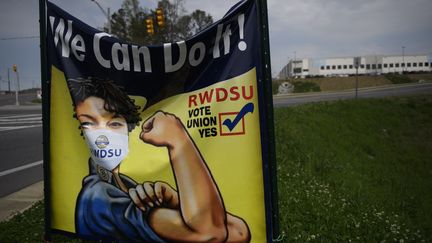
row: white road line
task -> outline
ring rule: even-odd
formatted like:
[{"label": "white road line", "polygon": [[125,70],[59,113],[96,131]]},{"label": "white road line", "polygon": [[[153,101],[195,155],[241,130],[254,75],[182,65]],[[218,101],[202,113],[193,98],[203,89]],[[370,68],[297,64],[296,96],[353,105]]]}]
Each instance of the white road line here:
[{"label": "white road line", "polygon": [[23,126],[5,127],[0,127],[0,132],[3,131],[15,130],[20,129],[31,128],[38,127],[42,127],[42,123],[41,125],[33,125]]},{"label": "white road line", "polygon": [[35,121],[42,120],[42,117],[31,117],[27,118],[11,118],[3,119],[5,118],[0,118],[0,122],[7,121]]},{"label": "white road line", "polygon": [[13,118],[28,117],[35,117],[39,116],[40,118],[41,114],[30,114],[24,115],[24,114],[22,115],[14,115],[10,116],[6,115],[4,116],[0,116],[0,118]]},{"label": "white road line", "polygon": [[42,127],[42,116],[39,114],[23,114],[21,115],[12,115],[0,116],[0,132],[5,131],[15,130],[22,129],[38,127]]},{"label": "white road line", "polygon": [[11,169],[0,172],[0,177],[14,173],[20,171],[33,167],[37,166],[43,163],[43,160],[39,160],[41,161],[34,162],[23,166],[21,166]]},{"label": "white road line", "polygon": [[25,123],[42,123],[42,121],[41,120],[31,121],[20,121],[22,120],[16,121],[1,121],[0,119],[0,124],[10,124]]}]

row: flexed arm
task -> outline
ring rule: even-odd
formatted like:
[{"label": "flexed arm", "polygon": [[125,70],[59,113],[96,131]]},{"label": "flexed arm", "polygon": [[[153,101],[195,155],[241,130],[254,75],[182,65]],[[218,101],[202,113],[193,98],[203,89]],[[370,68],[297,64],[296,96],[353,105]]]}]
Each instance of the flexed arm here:
[{"label": "flexed arm", "polygon": [[166,208],[157,208],[150,218],[150,224],[157,234],[165,238],[181,241],[211,241],[218,242],[225,241],[228,235],[226,214],[221,196],[209,170],[200,153],[181,122],[178,118],[171,114],[161,112],[157,112],[143,124],[140,137],[143,141],[156,146],[163,146],[167,147],[178,190],[180,212]]}]

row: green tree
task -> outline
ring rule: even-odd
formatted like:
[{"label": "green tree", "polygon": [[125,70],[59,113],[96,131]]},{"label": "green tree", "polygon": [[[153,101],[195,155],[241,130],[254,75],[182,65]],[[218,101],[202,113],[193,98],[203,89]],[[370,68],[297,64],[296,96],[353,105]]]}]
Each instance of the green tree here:
[{"label": "green tree", "polygon": [[212,16],[208,14],[204,11],[198,9],[191,13],[190,17],[190,21],[188,23],[188,36],[191,36],[201,31],[213,22],[213,20]]},{"label": "green tree", "polygon": [[145,20],[151,14],[150,11],[142,9],[139,5],[138,0],[124,0],[120,9],[116,12],[111,15],[111,23],[112,33],[118,37],[128,41],[136,42],[141,43],[149,41],[149,37],[146,35],[145,30],[146,29]]},{"label": "green tree", "polygon": [[[155,11],[139,6],[139,0],[123,0],[122,7],[111,16],[111,22],[112,34],[127,41],[143,44],[152,44],[159,43],[174,42],[186,39],[194,35],[213,22],[212,16],[201,10],[196,10],[188,15],[184,7],[184,0],[160,0],[156,6],[164,11],[165,23],[163,26],[158,26],[155,17]],[[152,18],[154,22],[154,34],[148,34],[145,21],[148,18]]]},{"label": "green tree", "polygon": [[[128,23],[124,9],[119,9],[116,13],[112,14],[111,19],[111,25],[112,33],[116,35],[118,37],[127,40],[129,40],[128,31],[127,32],[128,27]],[[109,31],[105,28],[104,30],[107,31]]]}]

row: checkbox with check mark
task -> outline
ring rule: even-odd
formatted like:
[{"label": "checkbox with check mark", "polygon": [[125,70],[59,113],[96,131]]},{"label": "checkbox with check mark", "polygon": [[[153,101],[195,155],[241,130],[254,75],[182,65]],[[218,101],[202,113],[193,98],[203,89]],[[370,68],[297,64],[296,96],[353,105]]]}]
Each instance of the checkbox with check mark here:
[{"label": "checkbox with check mark", "polygon": [[253,113],[254,107],[253,103],[249,103],[245,105],[244,105],[242,109],[238,112],[233,112],[219,113],[220,135],[223,136],[234,135],[238,135],[245,134],[245,123],[244,119],[247,113]]},{"label": "checkbox with check mark", "polygon": [[240,135],[245,134],[245,126],[244,117],[239,120],[238,123],[233,126],[231,130],[228,126],[224,125],[224,121],[230,120],[232,121],[238,116],[239,112],[228,112],[224,113],[219,113],[219,118],[220,134],[221,136]]}]

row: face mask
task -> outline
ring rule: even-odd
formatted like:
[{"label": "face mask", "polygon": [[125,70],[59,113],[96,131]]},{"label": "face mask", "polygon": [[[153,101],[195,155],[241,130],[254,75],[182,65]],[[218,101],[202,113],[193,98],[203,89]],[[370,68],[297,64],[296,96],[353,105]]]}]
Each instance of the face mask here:
[{"label": "face mask", "polygon": [[121,161],[125,158],[128,152],[128,136],[121,134],[105,129],[99,129],[95,130],[84,130],[83,133],[88,146],[90,148],[91,156],[92,160],[104,168],[110,171],[119,165]]}]

